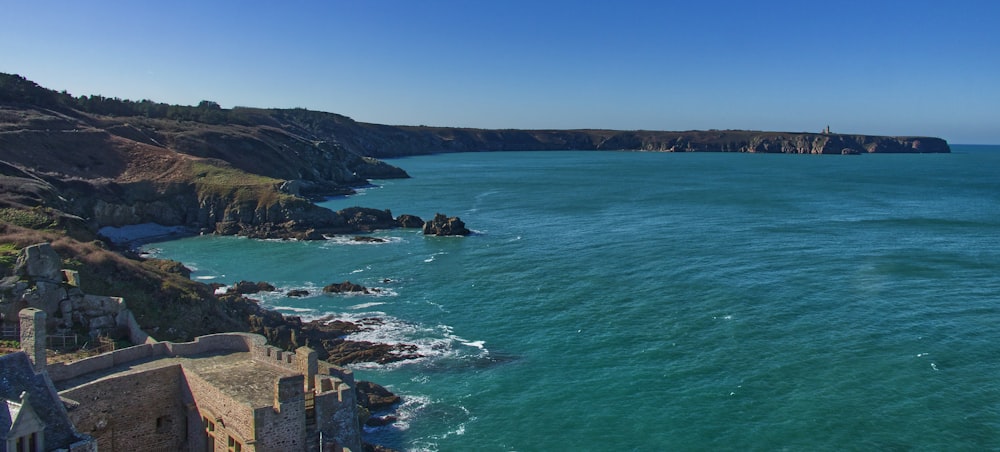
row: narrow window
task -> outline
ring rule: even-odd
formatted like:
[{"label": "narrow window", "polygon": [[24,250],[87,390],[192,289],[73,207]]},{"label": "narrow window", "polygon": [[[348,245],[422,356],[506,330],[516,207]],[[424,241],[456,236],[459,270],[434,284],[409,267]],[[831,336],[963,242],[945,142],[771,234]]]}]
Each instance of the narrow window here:
[{"label": "narrow window", "polygon": [[164,415],[166,416],[161,416],[156,419],[156,433],[165,433],[169,432],[172,422],[172,418],[168,415]]},{"label": "narrow window", "polygon": [[240,442],[231,436],[228,436],[228,452],[242,452],[242,446]]}]

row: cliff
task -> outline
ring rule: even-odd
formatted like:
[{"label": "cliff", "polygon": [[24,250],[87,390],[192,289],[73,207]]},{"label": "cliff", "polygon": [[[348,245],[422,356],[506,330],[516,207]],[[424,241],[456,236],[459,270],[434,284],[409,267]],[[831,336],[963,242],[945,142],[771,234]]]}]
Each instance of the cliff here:
[{"label": "cliff", "polygon": [[336,114],[297,109],[222,108],[207,100],[196,106],[167,105],[146,100],[136,102],[93,95],[76,97],[39,86],[19,76],[0,73],[0,276],[9,276],[13,258],[23,246],[49,241],[70,267],[85,273],[89,293],[126,297],[143,327],[162,326],[164,339],[184,339],[214,331],[245,330],[256,311],[244,301],[224,302],[213,297],[211,289],[169,271],[172,266],[134,259],[109,251],[96,232],[101,227],[152,222],[209,232],[264,237],[318,239],[325,233],[347,233],[391,225],[389,212],[361,210],[332,211],[314,205],[311,199],[348,192],[372,178],[408,177],[405,172],[377,158],[446,152],[526,150],[611,150],[818,153],[950,152],[946,141],[936,138],[722,130],[673,132],[590,130],[495,130],[367,124]]}]

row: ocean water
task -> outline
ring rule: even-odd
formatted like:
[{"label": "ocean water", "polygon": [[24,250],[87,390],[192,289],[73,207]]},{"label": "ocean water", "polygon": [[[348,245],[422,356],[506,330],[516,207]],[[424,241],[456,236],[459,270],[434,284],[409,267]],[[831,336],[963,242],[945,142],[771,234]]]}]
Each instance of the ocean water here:
[{"label": "ocean water", "polygon": [[[381,231],[386,244],[358,243],[340,237],[322,242],[267,241],[207,236],[150,244],[149,251],[186,263],[203,282],[269,281],[283,291],[304,287],[315,294],[298,300],[271,293],[260,296],[264,305],[309,319],[332,313],[348,320],[376,316],[386,323],[357,339],[418,344],[427,358],[405,363],[355,366],[357,377],[379,382],[404,397],[396,424],[366,431],[368,439],[402,450],[649,450],[1000,450],[1000,147],[954,145],[952,154],[843,156],[592,152],[461,153],[390,160],[410,173],[412,179],[380,181],[356,195],[325,202],[332,209],[359,205],[430,217],[436,212],[460,216],[476,234],[462,238],[423,237],[418,230]],[[377,295],[331,296],[317,293],[323,285],[346,280],[383,290]]]}]

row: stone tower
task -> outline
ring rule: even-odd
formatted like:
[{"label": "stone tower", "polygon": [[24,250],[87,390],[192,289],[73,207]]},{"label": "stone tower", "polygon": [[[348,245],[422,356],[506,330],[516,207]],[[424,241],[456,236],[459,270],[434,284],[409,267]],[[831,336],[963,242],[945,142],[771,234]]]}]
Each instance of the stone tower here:
[{"label": "stone tower", "polygon": [[20,329],[20,336],[21,348],[28,356],[32,362],[35,371],[40,372],[44,370],[46,366],[46,313],[42,310],[34,308],[26,308],[19,311]]}]

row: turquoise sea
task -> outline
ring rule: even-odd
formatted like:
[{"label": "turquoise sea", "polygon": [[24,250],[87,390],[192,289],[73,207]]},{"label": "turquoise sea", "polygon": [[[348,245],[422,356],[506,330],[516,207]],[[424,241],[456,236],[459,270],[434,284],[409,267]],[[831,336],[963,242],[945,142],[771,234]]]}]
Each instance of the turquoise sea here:
[{"label": "turquoise sea", "polygon": [[[381,316],[385,324],[356,338],[418,344],[427,358],[403,364],[355,366],[358,377],[381,383],[405,398],[394,425],[367,431],[369,440],[403,450],[602,450],[795,450],[1000,450],[1000,146],[953,146],[953,154],[844,156],[610,152],[526,152],[449,154],[389,160],[411,173],[412,179],[378,181],[357,195],[325,202],[332,210],[357,205],[431,217],[437,212],[460,216],[476,234],[463,238],[424,237],[417,229],[373,233],[390,241],[376,245],[335,238],[322,242],[265,241],[207,235],[147,245],[152,253],[185,262],[203,282],[269,281],[283,291],[306,287],[315,295],[297,300],[274,294],[261,296],[264,305],[310,319],[332,313],[347,319]],[[377,296],[318,295],[321,286],[346,280],[384,290]]]}]

